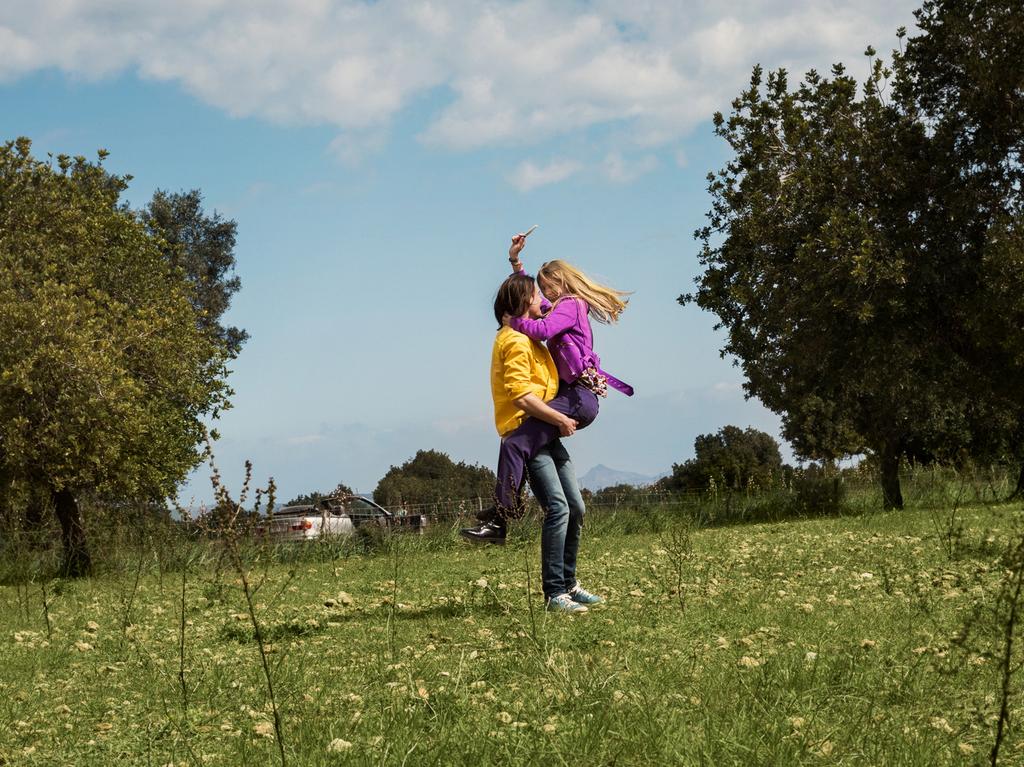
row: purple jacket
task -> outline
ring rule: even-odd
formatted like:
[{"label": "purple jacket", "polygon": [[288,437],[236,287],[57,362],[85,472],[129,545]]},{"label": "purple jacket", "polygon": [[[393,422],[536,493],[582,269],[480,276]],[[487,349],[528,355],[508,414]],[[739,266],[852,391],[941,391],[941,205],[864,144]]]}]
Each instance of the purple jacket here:
[{"label": "purple jacket", "polygon": [[[629,396],[633,395],[633,388],[600,369],[600,359],[594,351],[592,330],[588,317],[589,307],[583,299],[573,296],[565,296],[557,302],[543,318],[537,320],[514,318],[509,321],[509,327],[535,340],[546,341],[557,367],[560,379],[568,383],[574,383],[588,367],[592,366],[607,378],[609,386]],[[542,309],[549,309],[552,305],[545,299],[542,304]]]}]

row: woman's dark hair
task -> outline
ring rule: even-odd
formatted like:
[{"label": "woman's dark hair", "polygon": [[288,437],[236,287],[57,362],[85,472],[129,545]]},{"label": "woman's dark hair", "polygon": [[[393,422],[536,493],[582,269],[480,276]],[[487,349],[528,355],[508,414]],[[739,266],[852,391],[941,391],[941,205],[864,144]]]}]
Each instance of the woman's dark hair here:
[{"label": "woman's dark hair", "polygon": [[500,329],[502,323],[502,319],[505,314],[515,317],[519,317],[527,311],[533,299],[535,288],[534,277],[521,273],[516,273],[507,278],[499,287],[494,303],[494,313]]}]

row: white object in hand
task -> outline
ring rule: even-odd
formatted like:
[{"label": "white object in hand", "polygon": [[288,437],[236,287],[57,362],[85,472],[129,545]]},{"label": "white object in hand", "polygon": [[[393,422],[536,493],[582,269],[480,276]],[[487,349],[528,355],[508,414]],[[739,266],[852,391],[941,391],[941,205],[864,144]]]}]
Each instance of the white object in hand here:
[{"label": "white object in hand", "polygon": [[522,235],[524,238],[530,235],[533,231],[537,229],[539,225],[535,224]]}]

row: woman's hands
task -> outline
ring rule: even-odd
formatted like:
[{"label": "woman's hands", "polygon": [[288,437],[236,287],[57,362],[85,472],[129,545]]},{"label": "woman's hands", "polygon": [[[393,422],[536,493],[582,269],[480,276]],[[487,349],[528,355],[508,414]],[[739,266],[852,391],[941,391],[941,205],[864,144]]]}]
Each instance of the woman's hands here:
[{"label": "woman's hands", "polygon": [[575,433],[577,426],[577,422],[564,414],[558,424],[561,436],[564,437],[570,437]]}]

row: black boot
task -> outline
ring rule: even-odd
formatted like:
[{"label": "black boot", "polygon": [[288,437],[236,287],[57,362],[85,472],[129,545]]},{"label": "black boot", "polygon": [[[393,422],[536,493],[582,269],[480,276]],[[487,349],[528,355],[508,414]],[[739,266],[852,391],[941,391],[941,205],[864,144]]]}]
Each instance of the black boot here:
[{"label": "black boot", "polygon": [[479,522],[483,523],[494,522],[498,521],[497,508],[493,504],[492,506],[485,508],[477,513],[475,517]]},{"label": "black boot", "polygon": [[461,529],[459,534],[466,539],[476,542],[485,543],[504,544],[506,537],[506,526],[497,522],[486,522],[474,527]]}]

